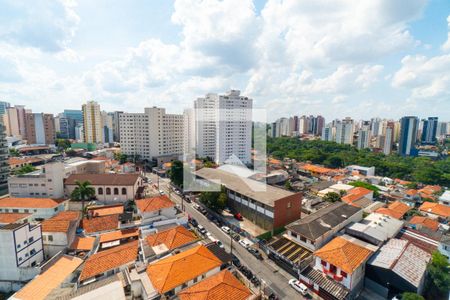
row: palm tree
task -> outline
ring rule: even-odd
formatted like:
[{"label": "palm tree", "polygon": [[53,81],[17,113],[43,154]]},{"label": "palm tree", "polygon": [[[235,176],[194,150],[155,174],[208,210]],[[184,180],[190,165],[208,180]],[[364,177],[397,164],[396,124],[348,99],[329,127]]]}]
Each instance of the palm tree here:
[{"label": "palm tree", "polygon": [[71,194],[71,199],[76,200],[81,200],[82,202],[82,214],[84,214],[85,213],[84,208],[84,200],[88,200],[94,196],[95,196],[95,190],[91,185],[90,181],[85,181],[81,182],[77,180],[76,182],[75,180],[76,187]]}]

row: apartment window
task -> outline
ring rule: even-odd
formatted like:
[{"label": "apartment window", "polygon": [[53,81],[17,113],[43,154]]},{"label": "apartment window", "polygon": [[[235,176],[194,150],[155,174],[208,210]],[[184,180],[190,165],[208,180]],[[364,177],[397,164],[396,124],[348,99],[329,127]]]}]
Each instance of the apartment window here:
[{"label": "apartment window", "polygon": [[327,262],[323,260],[321,260],[321,265],[325,267],[327,266]]},{"label": "apartment window", "polygon": [[118,188],[114,188],[114,195],[118,195],[119,193],[119,189]]},{"label": "apartment window", "polygon": [[297,238],[297,234],[291,231],[290,234],[292,237]]},{"label": "apartment window", "polygon": [[36,250],[34,248],[30,251],[30,255],[32,255],[36,254]]},{"label": "apartment window", "polygon": [[34,241],[34,237],[30,237],[29,239],[29,243],[32,243]]},{"label": "apartment window", "polygon": [[52,235],[48,235],[48,241],[53,241],[53,236]]},{"label": "apartment window", "polygon": [[347,273],[341,270],[340,273],[342,277],[346,278],[347,277]]},{"label": "apartment window", "polygon": [[127,189],[126,188],[122,188],[122,195],[126,195],[127,193]]}]

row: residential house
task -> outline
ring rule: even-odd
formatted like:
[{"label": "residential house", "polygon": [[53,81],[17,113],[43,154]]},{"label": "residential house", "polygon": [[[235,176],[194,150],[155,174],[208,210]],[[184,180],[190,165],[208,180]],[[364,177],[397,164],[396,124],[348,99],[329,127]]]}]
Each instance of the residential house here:
[{"label": "residential house", "polygon": [[79,279],[79,281],[82,285],[87,284],[107,276],[113,275],[126,268],[130,265],[134,264],[138,257],[138,251],[139,245],[138,241],[133,241],[128,243],[94,254],[87,259],[81,272]]},{"label": "residential house", "polygon": [[99,243],[99,251],[100,251],[121,245],[122,244],[127,243],[131,241],[139,239],[140,232],[139,228],[126,228],[128,229],[123,229],[100,234]]},{"label": "residential house", "polygon": [[319,197],[323,197],[327,194],[331,192],[339,194],[346,194],[350,192],[350,190],[354,189],[355,188],[354,186],[345,184],[338,183],[333,185],[332,185],[325,189],[320,191],[317,193]]},{"label": "residential house", "polygon": [[115,205],[95,206],[93,207],[91,206],[87,208],[87,215],[90,217],[98,217],[110,215],[119,214],[119,215],[124,213],[124,208],[123,204],[113,204]]},{"label": "residential house", "polygon": [[450,190],[448,190],[444,192],[439,198],[439,203],[443,205],[450,206]]},{"label": "residential house", "polygon": [[442,236],[439,242],[438,249],[440,253],[446,256],[449,260],[450,262],[450,234],[448,233],[443,235]]},{"label": "residential house", "polygon": [[373,203],[373,191],[370,190],[363,187],[355,187],[347,192],[347,194],[342,197],[341,200],[347,204],[362,208],[366,208],[367,207]]},{"label": "residential house", "polygon": [[32,214],[28,213],[0,213],[0,226],[12,223],[23,223],[30,222]]},{"label": "residential house", "polygon": [[76,183],[77,181],[81,182],[88,181],[95,190],[95,198],[99,201],[106,203],[123,203],[129,200],[139,199],[140,198],[144,188],[143,180],[139,174],[74,174],[69,176],[65,181],[65,192],[66,196],[70,195],[76,187]]},{"label": "residential house", "polygon": [[410,227],[414,229],[420,229],[424,227],[425,227],[433,231],[437,231],[439,228],[439,222],[433,219],[427,217],[419,216],[413,216],[408,222]]},{"label": "residential house", "polygon": [[420,211],[424,213],[431,218],[435,219],[446,220],[450,220],[450,206],[448,206],[438,203],[428,202],[424,202],[419,208]]},{"label": "residential house", "polygon": [[161,196],[136,200],[136,205],[138,213],[142,219],[142,224],[148,224],[160,221],[175,220],[180,213],[180,211],[176,208],[175,203],[170,200],[166,195]]},{"label": "residential house", "polygon": [[[180,225],[178,226],[151,234],[146,237],[145,240],[147,244],[152,250],[152,254],[161,255],[168,252],[186,245],[191,244],[197,241],[198,239],[194,234],[183,226]],[[146,256],[150,255],[146,253]]]},{"label": "residential house", "polygon": [[41,222],[42,230],[42,236],[43,240],[44,250],[45,257],[52,257],[57,253],[66,249],[71,245],[75,237],[77,227],[78,227],[81,216],[81,213],[78,211],[64,211],[59,213],[51,218],[45,220]]},{"label": "residential house", "polygon": [[0,213],[21,213],[32,214],[30,221],[39,221],[50,218],[59,212],[66,210],[68,205],[67,201],[54,200],[49,198],[39,198],[41,199],[33,198],[2,198],[0,201]]},{"label": "residential house", "polygon": [[405,227],[399,231],[399,234],[395,237],[399,239],[405,240],[411,243],[425,251],[431,254],[438,249],[439,243],[443,233],[439,231],[435,232],[426,227],[418,228],[415,229],[407,227]]},{"label": "residential house", "polygon": [[250,290],[231,273],[227,270],[224,270],[204,280],[178,293],[178,298],[181,300],[192,300],[196,299],[211,300],[227,300],[231,299],[236,300],[247,300],[251,299],[253,295]]},{"label": "residential house", "polygon": [[100,217],[90,218],[84,218],[81,223],[81,227],[83,228],[85,234],[90,235],[95,235],[101,233],[115,230],[120,227],[119,220],[119,214],[109,215]]},{"label": "residential house", "polygon": [[76,236],[71,244],[68,249],[68,253],[72,255],[76,255],[82,257],[87,257],[94,252],[96,252],[96,247],[95,249],[96,242],[96,238],[94,237],[84,237]]},{"label": "residential house", "polygon": [[366,277],[366,286],[370,287],[379,294],[389,299],[399,293],[408,292],[422,294],[423,290],[427,265],[431,258],[431,255],[408,241],[397,239],[391,239],[371,258],[367,264]]},{"label": "residential house", "polygon": [[400,220],[403,219],[404,215],[410,210],[411,210],[411,207],[399,201],[392,202],[394,203],[389,204],[387,208],[380,208],[376,210],[376,212],[382,214],[387,215]]},{"label": "residential house", "polygon": [[63,255],[47,269],[41,274],[37,276],[20,290],[13,295],[10,299],[15,300],[27,300],[31,299],[36,300],[42,300],[47,299],[52,290],[59,288],[65,283],[70,283],[76,274],[75,271],[83,262],[83,260],[79,258],[66,255]]},{"label": "residential house", "polygon": [[171,297],[177,294],[182,290],[193,285],[201,280],[211,276],[219,272],[222,261],[203,245],[200,245],[172,256],[167,257],[149,264],[147,268],[147,274],[153,286],[160,295]]}]

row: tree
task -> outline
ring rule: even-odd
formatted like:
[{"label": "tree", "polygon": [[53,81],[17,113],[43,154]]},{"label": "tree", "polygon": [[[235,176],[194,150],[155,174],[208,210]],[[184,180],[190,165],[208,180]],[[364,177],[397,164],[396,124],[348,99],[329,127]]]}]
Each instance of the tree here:
[{"label": "tree", "polygon": [[334,192],[328,192],[328,193],[324,195],[323,200],[328,201],[326,202],[331,202],[333,203],[341,200],[341,196],[338,193]]},{"label": "tree", "polygon": [[181,187],[183,186],[183,164],[181,161],[177,160],[173,162],[171,167],[169,171],[169,175],[170,179],[176,186]]},{"label": "tree", "polygon": [[26,174],[32,172],[36,170],[36,168],[29,164],[27,164],[23,166],[15,170],[14,169],[14,174],[17,175],[21,175]]},{"label": "tree", "polygon": [[81,182],[77,180],[78,181],[75,181],[76,186],[72,193],[71,194],[71,199],[80,201],[81,199],[82,205],[82,211],[83,215],[85,213],[84,208],[84,202],[85,200],[89,200],[95,196],[95,190],[91,185],[90,181],[85,181]]},{"label": "tree", "polygon": [[439,292],[443,293],[447,293],[450,289],[450,280],[449,263],[447,257],[435,250],[432,255],[432,262],[428,265],[427,270],[432,284]]},{"label": "tree", "polygon": [[120,162],[119,163],[119,164],[123,164],[127,162],[128,158],[128,156],[127,155],[120,152],[115,152],[114,155],[114,159]]},{"label": "tree", "polygon": [[60,150],[65,150],[71,147],[71,144],[69,140],[67,139],[56,139],[55,144],[56,147]]},{"label": "tree", "polygon": [[425,300],[424,297],[421,296],[415,293],[407,292],[406,292],[402,294],[402,296],[401,300]]},{"label": "tree", "polygon": [[13,148],[9,148],[9,155],[13,157],[18,157],[20,156],[20,152],[17,149]]},{"label": "tree", "polygon": [[288,179],[285,184],[286,185],[284,185],[287,190],[292,190],[293,188],[291,183]]},{"label": "tree", "polygon": [[200,201],[204,204],[209,208],[216,211],[224,209],[226,207],[227,199],[227,195],[225,191],[224,187],[222,187],[220,192],[206,191],[201,193],[200,196]]}]

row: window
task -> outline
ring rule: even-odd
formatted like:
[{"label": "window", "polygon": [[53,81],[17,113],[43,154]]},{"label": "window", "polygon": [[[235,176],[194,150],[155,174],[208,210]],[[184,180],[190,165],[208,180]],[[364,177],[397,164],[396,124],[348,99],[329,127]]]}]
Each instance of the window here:
[{"label": "window", "polygon": [[341,270],[340,273],[343,278],[346,278],[347,277],[347,273]]},{"label": "window", "polygon": [[327,262],[323,260],[321,260],[321,265],[325,267],[327,266]]},{"label": "window", "polygon": [[55,207],[54,209],[55,213],[58,209],[58,207]]},{"label": "window", "polygon": [[122,188],[122,195],[126,195],[127,193],[127,189],[126,188]]},{"label": "window", "polygon": [[34,249],[33,248],[30,252],[30,255],[32,255],[36,254],[36,250]]},{"label": "window", "polygon": [[48,235],[48,241],[53,241],[53,236],[52,235]]},{"label": "window", "polygon": [[288,202],[287,204],[287,208],[291,208],[291,202]]},{"label": "window", "polygon": [[111,190],[108,186],[108,188],[106,188],[106,195],[111,195]]},{"label": "window", "polygon": [[119,193],[119,189],[118,188],[114,188],[114,195],[118,195]]},{"label": "window", "polygon": [[295,238],[297,238],[297,234],[291,231],[290,230],[290,235]]},{"label": "window", "polygon": [[34,237],[30,237],[29,239],[29,243],[32,243],[34,241]]},{"label": "window", "polygon": [[13,209],[12,212],[14,213],[18,213],[20,211],[17,209]]},{"label": "window", "polygon": [[330,264],[330,272],[335,273],[336,273],[336,266]]},{"label": "window", "polygon": [[99,195],[103,195],[103,188],[99,187],[101,188],[98,188],[98,193]]}]

